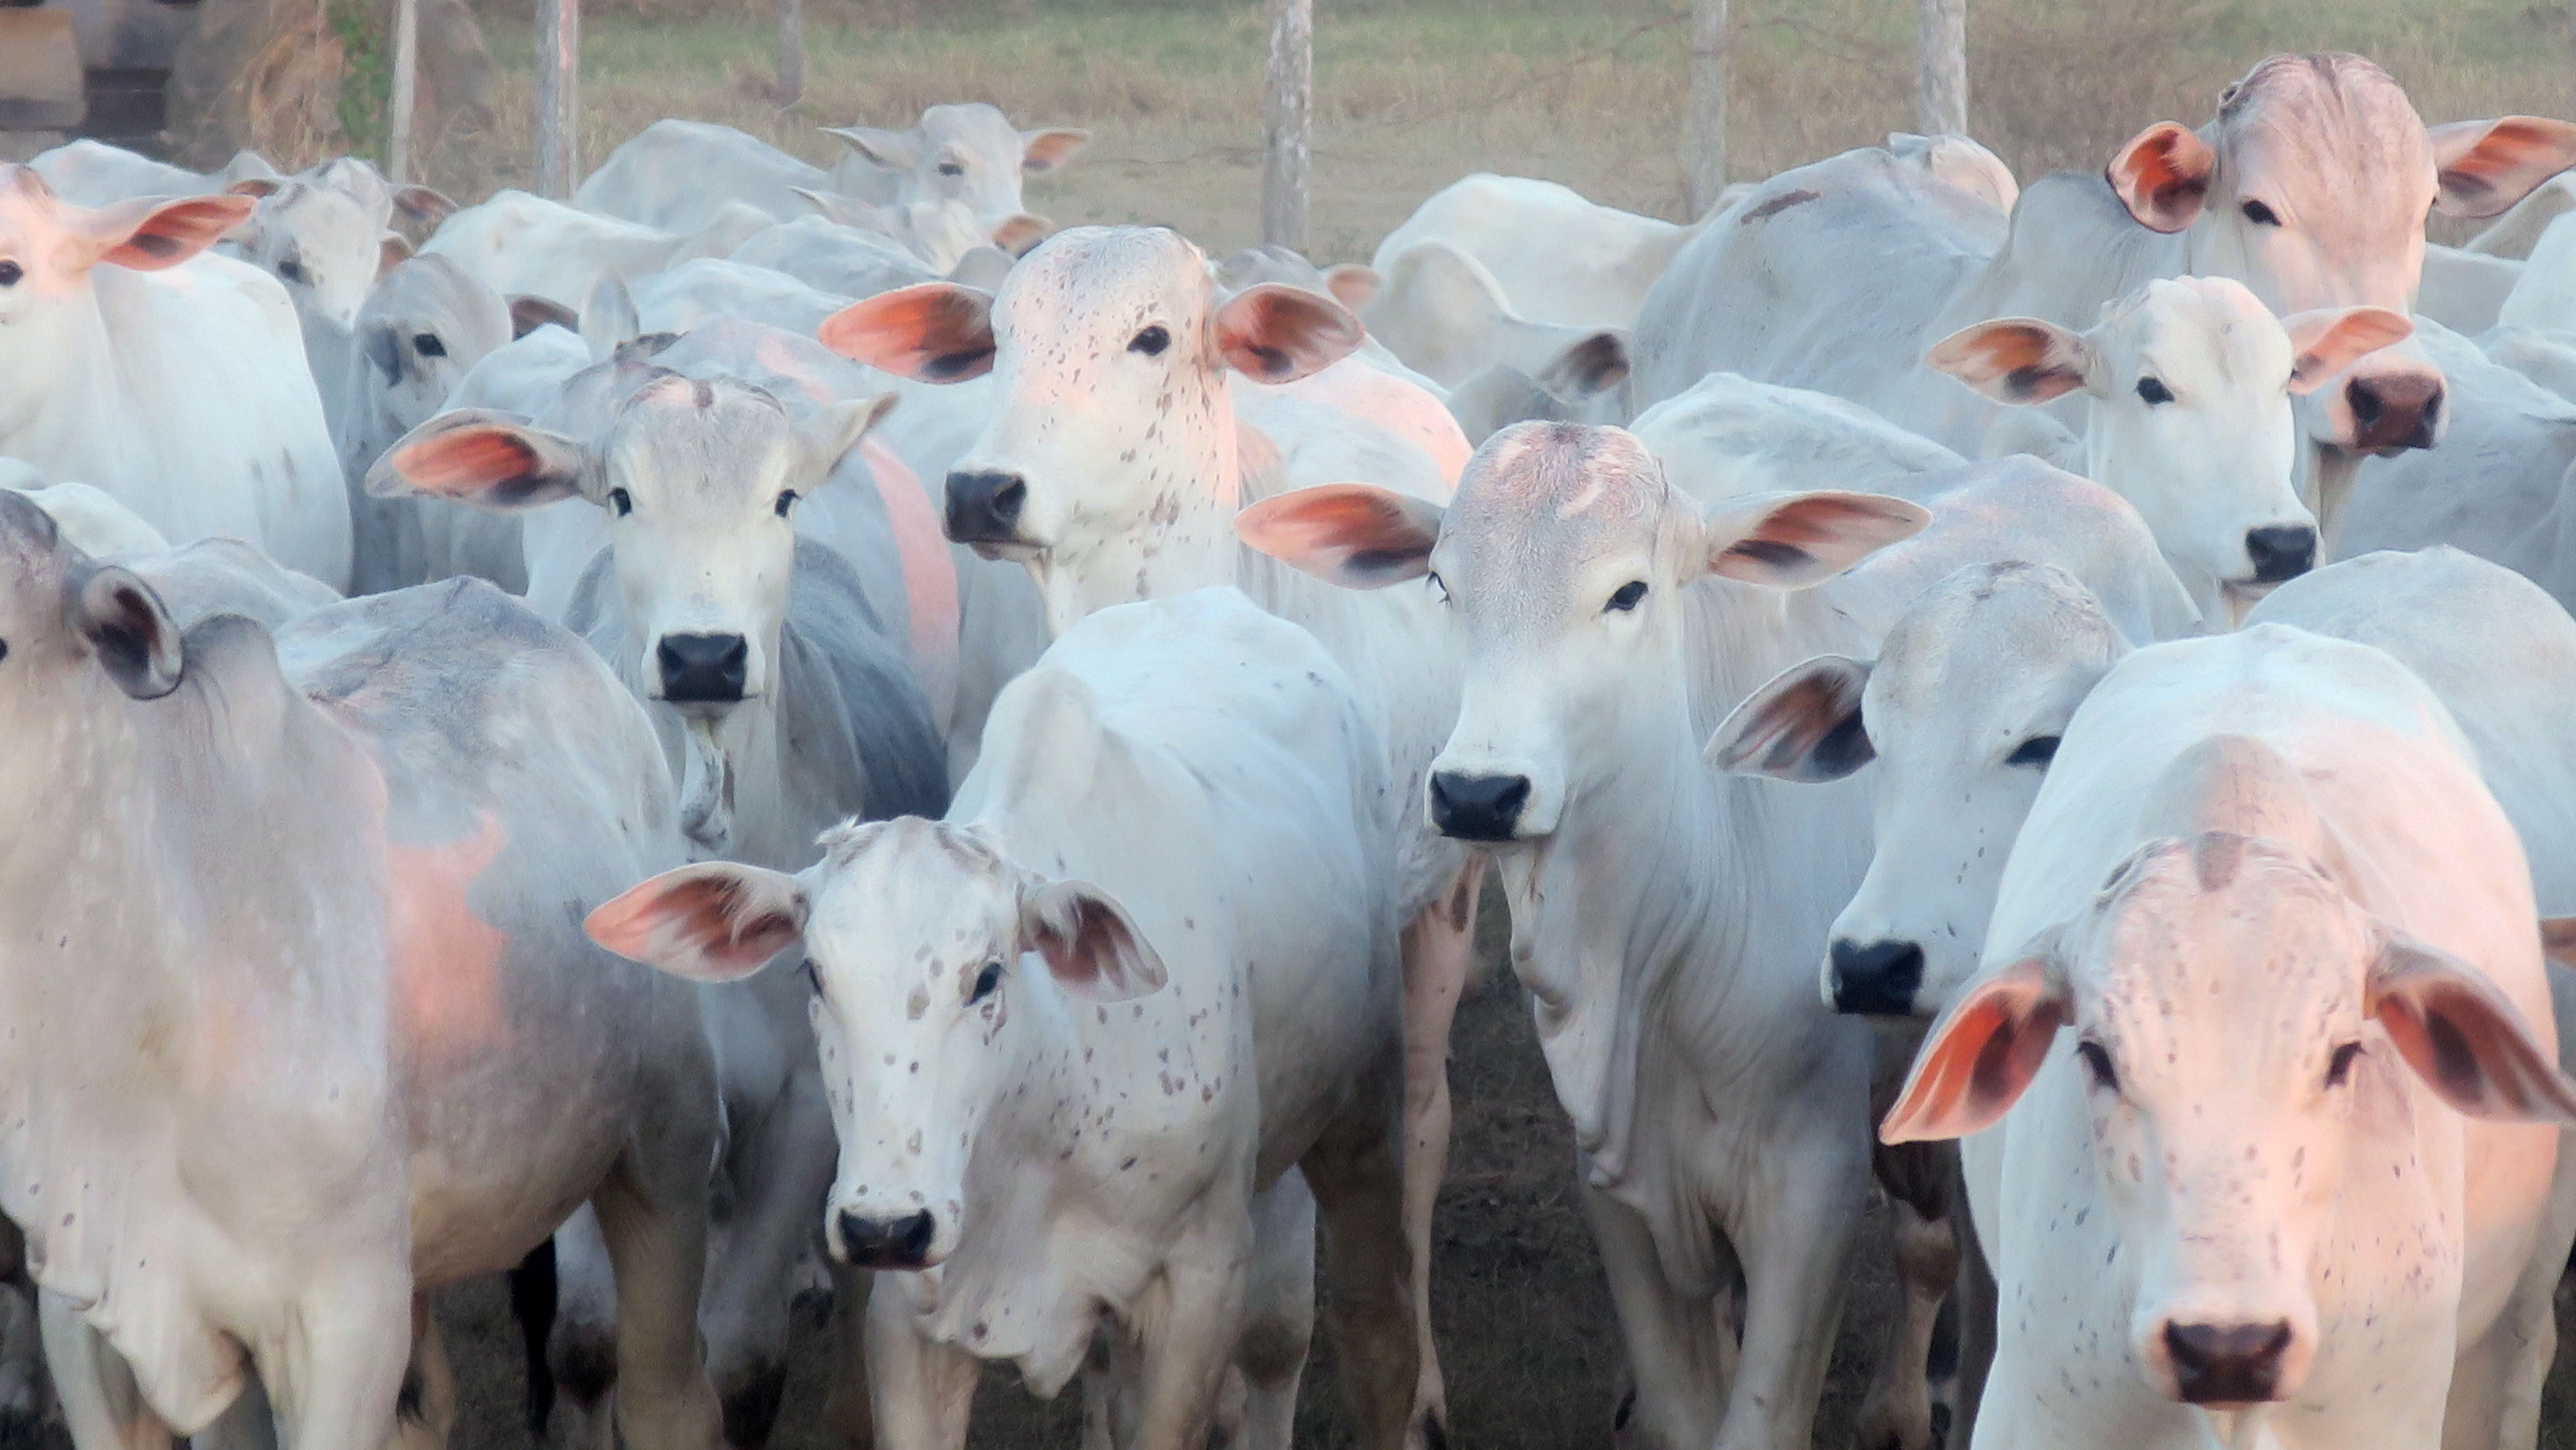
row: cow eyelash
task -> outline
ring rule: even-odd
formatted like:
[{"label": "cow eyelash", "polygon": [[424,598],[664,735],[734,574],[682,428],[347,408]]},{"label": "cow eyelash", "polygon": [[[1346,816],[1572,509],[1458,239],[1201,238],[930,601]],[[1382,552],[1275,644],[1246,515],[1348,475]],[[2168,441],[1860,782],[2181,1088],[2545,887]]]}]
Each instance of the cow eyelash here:
[{"label": "cow eyelash", "polygon": [[2325,1086],[2330,1089],[2343,1085],[2348,1079],[2352,1065],[2362,1052],[2362,1044],[2358,1042],[2348,1042],[2337,1047],[2331,1057],[2325,1079]]},{"label": "cow eyelash", "polygon": [[824,996],[824,991],[815,962],[809,956],[800,962],[800,970],[811,992],[818,998]]},{"label": "cow eyelash", "polygon": [[2089,1039],[2078,1041],[2077,1051],[2095,1085],[2107,1091],[2116,1093],[2119,1089],[2119,1080],[2108,1051],[2098,1043]]},{"label": "cow eyelash", "polygon": [[775,503],[776,516],[783,518],[788,517],[793,506],[801,497],[794,489],[780,491]]},{"label": "cow eyelash", "polygon": [[2136,387],[2137,394],[2149,407],[2172,402],[2176,399],[2171,389],[2158,378],[2148,374],[2140,378]]},{"label": "cow eyelash", "polygon": [[1425,574],[1426,583],[1438,602],[1447,603],[1451,600],[1450,592],[1444,581],[1435,571]]},{"label": "cow eyelash", "polygon": [[2276,227],[2282,224],[2277,214],[2266,204],[2258,200],[2246,200],[2241,207],[2242,213],[2249,222],[2259,225]]},{"label": "cow eyelash", "polygon": [[629,492],[621,487],[609,490],[608,498],[613,514],[617,517],[624,517],[631,514],[633,506]]},{"label": "cow eyelash", "polygon": [[999,959],[987,962],[975,980],[968,1001],[970,1006],[987,998],[998,988],[1003,970],[1003,965]]},{"label": "cow eyelash", "polygon": [[1605,607],[1605,612],[1624,612],[1633,611],[1649,591],[1645,581],[1630,581],[1619,588],[1609,599]]}]

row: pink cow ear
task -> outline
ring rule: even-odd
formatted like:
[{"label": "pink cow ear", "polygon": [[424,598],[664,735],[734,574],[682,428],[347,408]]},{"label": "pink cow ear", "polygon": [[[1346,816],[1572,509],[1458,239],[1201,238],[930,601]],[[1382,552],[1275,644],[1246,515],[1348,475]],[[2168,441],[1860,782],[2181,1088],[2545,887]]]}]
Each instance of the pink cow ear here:
[{"label": "pink cow ear", "polygon": [[571,439],[535,427],[514,415],[482,410],[459,410],[426,420],[394,445],[366,474],[362,486],[374,497],[396,497],[414,493],[432,495],[498,511],[519,511],[578,495],[588,467],[584,450]]},{"label": "pink cow ear", "polygon": [[2477,219],[2496,216],[2512,207],[2543,182],[2576,163],[2576,126],[2565,121],[2525,116],[2510,116],[2494,120],[2450,123],[2430,129],[2439,176],[2436,210],[2445,215]]},{"label": "pink cow ear", "polygon": [[1099,889],[1076,881],[1054,881],[1029,893],[1022,906],[1022,928],[1026,948],[1040,953],[1059,985],[1075,996],[1094,1002],[1117,1002],[1149,994],[1164,986],[1168,977],[1164,963],[1120,904]]},{"label": "pink cow ear", "polygon": [[2055,399],[2085,386],[2093,357],[2082,335],[2036,318],[2008,318],[1972,324],[1937,343],[1926,356],[1927,365],[1964,383],[1992,400],[2026,406]]},{"label": "pink cow ear", "polygon": [[1705,747],[1704,759],[1715,770],[1807,783],[1845,779],[1876,757],[1862,716],[1863,695],[1873,663],[1839,655],[1822,655],[1784,671],[1745,700],[1719,726]]},{"label": "pink cow ear", "polygon": [[2106,178],[2134,219],[2155,231],[2172,234],[2183,230],[2199,217],[2216,164],[2215,152],[2190,129],[2170,121],[2152,124],[2118,151],[2106,169]]},{"label": "pink cow ear", "polygon": [[1228,363],[1257,383],[1282,384],[1306,377],[1348,356],[1366,339],[1362,325],[1340,303],[1322,294],[1284,284],[1265,283],[1235,294],[1218,309],[1216,319],[1219,346]]},{"label": "pink cow ear", "polygon": [[1775,588],[1801,589],[1835,576],[1875,551],[1918,534],[1931,520],[1928,511],[1909,501],[1881,495],[1835,491],[1749,495],[1720,502],[1704,524],[1707,572]]},{"label": "pink cow ear", "polygon": [[2576,1124],[2576,1089],[2532,1040],[2520,1013],[2479,970],[2455,957],[2393,935],[2386,940],[2368,978],[2368,1008],[2416,1075],[2455,1109],[2468,1116],[2495,1121]]},{"label": "pink cow ear", "polygon": [[1237,536],[1248,546],[1325,581],[1352,589],[1373,589],[1424,576],[1445,515],[1439,505],[1369,484],[1345,483],[1308,487],[1259,501],[1236,515]]},{"label": "pink cow ear", "polygon": [[777,954],[801,941],[809,907],[805,888],[794,876],[755,867],[713,861],[680,868],[656,876],[592,911],[583,925],[593,941],[609,951],[684,978],[709,982],[734,981],[755,973]]},{"label": "pink cow ear", "polygon": [[2340,309],[2316,309],[2281,319],[2293,345],[2294,367],[2288,390],[2295,394],[2309,394],[2364,356],[2407,339],[2415,329],[2410,317],[2377,306]]},{"label": "pink cow ear", "polygon": [[1898,1100],[1881,1124],[1880,1139],[1886,1144],[1953,1139],[1978,1132],[2000,1120],[2034,1078],[2058,1029],[2073,1018],[2072,1004],[2056,959],[2060,933],[2053,929],[2034,941],[2021,959],[1979,985],[1949,1010],[1926,1038]]},{"label": "pink cow ear", "polygon": [[140,198],[82,212],[68,210],[64,220],[74,236],[74,251],[81,268],[102,263],[139,271],[163,270],[189,260],[249,219],[257,203],[249,196],[218,194],[178,199]]},{"label": "pink cow ear", "polygon": [[816,337],[839,355],[900,376],[931,383],[961,382],[984,375],[993,367],[997,345],[991,322],[991,296],[944,281],[907,287],[862,300],[823,320]]}]

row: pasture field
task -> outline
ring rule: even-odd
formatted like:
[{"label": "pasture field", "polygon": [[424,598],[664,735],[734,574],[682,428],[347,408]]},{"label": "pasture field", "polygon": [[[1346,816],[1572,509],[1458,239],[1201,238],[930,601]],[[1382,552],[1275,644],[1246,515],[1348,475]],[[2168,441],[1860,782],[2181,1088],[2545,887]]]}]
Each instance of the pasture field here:
[{"label": "pasture field", "polygon": [[[1167,222],[1215,251],[1253,242],[1259,189],[1261,20],[1253,0],[808,0],[809,76],[805,101],[783,112],[769,96],[774,35],[762,3],[716,8],[701,0],[590,0],[585,18],[583,165],[662,115],[727,121],[826,165],[839,149],[817,126],[858,122],[901,128],[933,101],[990,100],[1024,125],[1078,124],[1098,135],[1067,172],[1032,186],[1029,205],[1059,223]],[[1554,178],[1606,203],[1677,218],[1685,214],[1677,146],[1687,64],[1676,0],[1319,0],[1313,254],[1319,262],[1363,259],[1423,195],[1477,169]],[[2510,112],[2576,113],[2576,65],[2565,7],[2512,0],[1977,0],[1971,7],[1971,125],[2026,179],[2053,168],[2093,166],[2148,121],[2206,119],[2220,87],[2272,51],[2331,48],[2369,53],[2405,83],[2429,122]],[[1501,953],[1500,915],[1490,892],[1483,953],[1490,973],[1461,1011],[1455,1049],[1458,1139],[1442,1201],[1434,1308],[1451,1389],[1453,1443],[1469,1450],[1570,1450],[1607,1444],[1622,1358],[1607,1293],[1575,1195],[1571,1140]],[[1913,13],[1905,0],[1741,0],[1730,123],[1732,175],[1755,178],[1913,125]],[[443,1304],[466,1396],[458,1450],[522,1450],[517,1342],[497,1283],[456,1290]],[[430,137],[426,178],[467,201],[527,179],[530,48],[526,10],[483,13],[503,74],[503,119],[492,132]],[[1884,1266],[1885,1215],[1874,1212],[1862,1248],[1816,1444],[1844,1450],[1867,1363],[1896,1300]],[[994,1374],[978,1412],[978,1447],[1071,1446],[1079,1439],[1074,1396],[1041,1407]],[[777,1450],[809,1450],[826,1372],[809,1322],[801,1336]],[[1301,1445],[1348,1443],[1327,1351],[1319,1344],[1300,1427]],[[2563,1358],[2542,1444],[2576,1448]]]}]

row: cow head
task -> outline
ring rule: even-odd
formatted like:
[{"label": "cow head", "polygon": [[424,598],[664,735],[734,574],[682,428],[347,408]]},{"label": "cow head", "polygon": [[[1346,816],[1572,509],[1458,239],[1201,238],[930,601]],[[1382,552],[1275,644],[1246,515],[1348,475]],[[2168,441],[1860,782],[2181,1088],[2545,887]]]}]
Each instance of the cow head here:
[{"label": "cow head", "polygon": [[1713,734],[1706,754],[1717,769],[1804,781],[1839,779],[1876,759],[1875,856],[1858,890],[1835,921],[1823,970],[1822,994],[1837,1011],[1874,1015],[1927,1015],[1944,983],[1962,983],[1974,976],[2004,867],[2076,708],[2129,647],[2084,584],[2053,566],[2003,562],[1960,569],[1926,591],[1888,633],[1875,663],[1828,656],[1794,667],[1746,699]]},{"label": "cow head", "polygon": [[746,384],[661,373],[631,393],[598,439],[587,444],[502,415],[468,410],[437,416],[399,441],[368,474],[367,487],[378,494],[425,493],[495,509],[517,510],[578,496],[607,511],[614,568],[638,658],[613,662],[651,698],[666,701],[688,714],[712,717],[773,690],[796,544],[791,517],[798,499],[824,483],[892,402],[888,395],[822,405],[799,425],[770,393]]},{"label": "cow head", "polygon": [[1524,422],[1497,433],[1474,455],[1449,508],[1355,483],[1294,491],[1246,508],[1237,527],[1251,546],[1329,581],[1366,589],[1420,579],[1445,603],[1466,659],[1466,683],[1456,730],[1434,764],[1425,805],[1433,826],[1454,838],[1502,846],[1549,838],[1571,803],[1623,774],[1641,731],[1681,730],[1685,601],[1691,586],[1712,575],[1787,590],[1828,579],[1871,551],[1921,530],[1929,515],[1903,500],[1848,493],[1769,494],[1730,500],[1708,514],[1668,484],[1656,459],[1624,429]]},{"label": "cow head", "polygon": [[735,981],[799,945],[813,994],[809,1010],[840,1145],[840,1168],[826,1210],[826,1240],[836,1260],[874,1269],[921,1269],[942,1263],[973,1228],[971,1182],[979,1134],[1016,1086],[1033,1045],[1073,1006],[1120,1001],[1157,990],[1166,979],[1163,964],[1116,901],[1079,882],[1046,879],[1014,863],[972,828],[908,818],[839,828],[823,837],[824,860],[798,877],[724,862],[685,867],[644,883],[592,913],[587,930],[607,949],[699,981]]},{"label": "cow head", "polygon": [[923,381],[957,381],[991,371],[996,391],[995,415],[945,480],[947,534],[988,556],[1026,560],[1039,583],[1056,633],[1105,605],[1234,581],[1238,548],[1229,530],[1241,483],[1228,371],[1273,384],[1301,378],[1349,354],[1364,338],[1357,321],[1327,296],[1277,284],[1262,284],[1219,300],[1199,249],[1168,230],[1082,227],[1053,237],[1013,268],[994,298],[949,284],[923,284],[862,301],[824,321],[817,336],[844,356]]},{"label": "cow head", "polygon": [[[8,697],[51,708],[92,699],[110,688],[133,700],[157,700],[178,688],[186,666],[181,630],[151,586],[124,568],[98,563],[64,539],[54,519],[24,493],[0,489],[0,684]],[[27,739],[40,740],[65,728],[44,729],[22,722]]]},{"label": "cow head", "polygon": [[45,365],[57,365],[74,352],[74,342],[54,329],[76,324],[60,305],[65,299],[88,294],[92,268],[102,265],[140,271],[160,270],[183,263],[218,241],[252,211],[251,198],[226,195],[173,199],[147,197],[90,209],[61,201],[34,169],[0,163],[0,337],[15,340],[10,349]]},{"label": "cow head", "polygon": [[[2576,159],[2576,125],[2527,117],[2455,123],[2428,131],[2398,84],[2373,63],[2348,53],[2268,58],[2225,92],[2216,120],[2197,133],[2169,121],[2150,127],[2117,152],[2106,173],[2132,217],[2156,231],[2189,233],[2187,271],[2239,278],[2278,315],[2367,304],[2411,315],[2424,253],[2423,222],[2429,212],[2475,217],[2496,215]],[[2418,347],[2403,345],[2364,357],[2320,393],[2307,430],[2315,441],[2347,455],[2433,445],[2446,425],[2444,379]],[[2321,496],[2320,512],[2330,514],[2337,500]]]},{"label": "cow head", "polygon": [[[2434,1109],[2426,1094],[2471,1117],[2512,1123],[2576,1121],[2576,1093],[2480,969],[2414,942],[2361,910],[2310,856],[2279,839],[2212,832],[2148,842],[2116,870],[2082,918],[2049,932],[1963,998],[1932,1031],[1882,1132],[1890,1143],[1956,1137],[1995,1123],[2048,1064],[2047,1091],[2081,1094],[2102,1192],[2122,1246],[2118,1272],[2131,1281],[2130,1350],[2149,1383],[2168,1397],[2219,1410],[2296,1397],[2319,1348],[2321,1286],[2333,1292],[2330,1205],[2340,1194],[2389,1192],[2383,1175],[2353,1184],[2346,1158],[2356,1140]],[[2073,1052],[2050,1053],[2064,1027]]]},{"label": "cow head", "polygon": [[2318,557],[2316,520],[2298,496],[2292,395],[2313,392],[2356,360],[2410,336],[2408,318],[2378,307],[2330,308],[2277,321],[2244,285],[2223,277],[2155,281],[2104,309],[2100,325],[2082,334],[2035,319],[2005,319],[1970,326],[1933,347],[1927,361],[1999,402],[2030,405],[2079,391],[2088,396],[2087,474],[2136,506],[2206,619],[2240,612],[2271,587],[2309,569]]},{"label": "cow head", "polygon": [[299,178],[238,183],[236,190],[260,198],[249,219],[228,238],[228,248],[280,280],[301,313],[346,325],[353,320],[385,262],[385,216],[345,190]]},{"label": "cow head", "polygon": [[387,272],[360,307],[353,329],[354,351],[365,371],[352,382],[368,396],[350,400],[352,417],[367,417],[372,426],[369,446],[378,448],[437,414],[475,362],[512,339],[515,324],[509,304],[445,254],[432,254],[405,261]]},{"label": "cow head", "polygon": [[839,191],[904,203],[954,201],[965,204],[990,235],[1021,211],[1024,179],[1047,174],[1069,161],[1090,140],[1091,132],[1073,128],[1016,129],[1000,110],[986,103],[938,104],[926,109],[916,127],[900,132],[860,126],[825,129],[853,152],[834,178]]}]

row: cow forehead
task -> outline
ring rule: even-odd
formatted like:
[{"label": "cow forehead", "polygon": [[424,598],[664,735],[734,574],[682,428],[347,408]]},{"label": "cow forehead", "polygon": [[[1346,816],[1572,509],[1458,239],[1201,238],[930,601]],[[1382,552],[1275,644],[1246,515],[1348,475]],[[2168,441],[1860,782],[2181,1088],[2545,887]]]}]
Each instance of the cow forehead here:
[{"label": "cow forehead", "polygon": [[842,827],[824,836],[823,882],[813,903],[808,933],[837,959],[834,964],[936,975],[958,961],[979,961],[1016,941],[1022,872],[973,832],[941,822],[908,817]]},{"label": "cow forehead", "polygon": [[2419,227],[2435,187],[2430,139],[2422,120],[2395,79],[2359,55],[2335,54],[2272,57],[2256,66],[2222,101],[2216,127],[2222,169],[2231,172],[2238,195],[2270,192],[2286,198],[2307,226],[2392,219]]},{"label": "cow forehead", "polygon": [[1016,166],[1022,146],[1018,131],[1000,110],[986,102],[935,104],[924,111],[919,127],[930,150],[950,144],[987,152]]},{"label": "cow forehead", "polygon": [[629,398],[610,430],[606,451],[609,473],[627,482],[716,487],[728,483],[758,487],[784,459],[793,436],[784,408],[762,389],[724,379],[710,380],[667,374],[648,383]]},{"label": "cow forehead", "polygon": [[59,227],[59,199],[39,173],[26,165],[0,164],[0,244],[13,240],[31,244],[35,236]]},{"label": "cow forehead", "polygon": [[1197,327],[1211,311],[1212,289],[1204,256],[1196,246],[1164,228],[1086,227],[1057,234],[1010,270],[994,303],[997,328],[1031,341],[1030,334],[1060,329],[1075,330],[1103,318],[1122,326],[1153,312],[1153,319],[1177,330]]},{"label": "cow forehead", "polygon": [[2132,859],[2096,903],[2097,924],[2080,964],[2079,1015],[2116,1036],[2144,1063],[2171,1062],[2216,1051],[2247,1067],[2301,1060],[2331,1031],[2358,1019],[2368,943],[2358,911],[2315,862],[2283,842],[2210,831],[2194,838],[2157,842]]},{"label": "cow forehead", "polygon": [[2184,278],[2155,281],[2105,308],[2099,341],[2117,362],[2146,362],[2169,369],[2184,369],[2220,381],[2287,379],[2290,363],[2290,347],[2286,332],[2251,291],[2231,278]]},{"label": "cow forehead", "polygon": [[1910,723],[1947,720],[1973,730],[1981,721],[1998,720],[2007,725],[2066,693],[2086,691],[2119,651],[2122,641],[2094,596],[2075,578],[2054,567],[2010,561],[1960,569],[1928,590],[1889,631],[1866,689],[1864,709],[1873,733]]},{"label": "cow forehead", "polygon": [[1517,592],[1564,584],[1587,563],[1615,553],[1657,546],[1677,522],[1692,517],[1685,502],[1665,483],[1659,463],[1638,439],[1621,429],[1561,423],[1522,423],[1494,435],[1471,460],[1445,516],[1436,552],[1445,576],[1457,581],[1488,578]]}]

